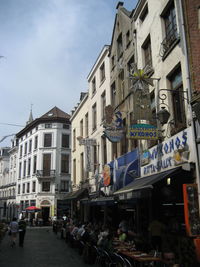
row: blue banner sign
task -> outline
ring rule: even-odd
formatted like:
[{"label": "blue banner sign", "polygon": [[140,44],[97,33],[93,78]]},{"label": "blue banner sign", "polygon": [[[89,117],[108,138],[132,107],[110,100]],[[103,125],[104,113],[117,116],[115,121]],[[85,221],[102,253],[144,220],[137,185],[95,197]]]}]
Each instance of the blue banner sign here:
[{"label": "blue banner sign", "polygon": [[159,139],[158,138],[158,130],[155,126],[148,124],[134,124],[129,127],[128,138],[135,139],[155,140]]}]

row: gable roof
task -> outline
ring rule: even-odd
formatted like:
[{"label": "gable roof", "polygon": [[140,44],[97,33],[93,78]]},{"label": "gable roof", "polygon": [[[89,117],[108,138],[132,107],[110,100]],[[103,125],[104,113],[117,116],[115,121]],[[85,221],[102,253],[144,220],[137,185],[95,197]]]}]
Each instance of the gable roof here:
[{"label": "gable roof", "polygon": [[69,119],[70,117],[70,115],[61,110],[57,107],[56,106],[50,110],[42,116],[39,118],[49,118],[47,119],[52,118],[62,118]]},{"label": "gable roof", "polygon": [[67,113],[66,113],[55,106],[55,107],[50,110],[46,113],[40,117],[27,124],[25,128],[24,128],[19,132],[15,136],[19,138],[35,127],[41,123],[49,123],[54,122],[69,123],[70,125],[70,115]]},{"label": "gable roof", "polygon": [[134,8],[131,12],[124,8],[124,7],[121,6],[117,8],[117,12],[115,16],[115,19],[113,28],[111,42],[110,46],[110,50],[109,57],[112,49],[112,47],[114,38],[115,30],[119,12],[121,12],[125,15],[131,19],[131,18],[133,14],[134,10]]}]

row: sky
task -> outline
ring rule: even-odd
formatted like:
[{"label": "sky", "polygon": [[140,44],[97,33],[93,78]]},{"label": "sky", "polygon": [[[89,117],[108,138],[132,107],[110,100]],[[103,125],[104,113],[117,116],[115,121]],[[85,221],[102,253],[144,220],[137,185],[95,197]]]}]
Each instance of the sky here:
[{"label": "sky", "polygon": [[[1,141],[4,136],[15,134],[25,127],[27,121],[32,107],[33,118],[35,119],[43,115],[55,106],[70,114],[72,109],[79,101],[80,93],[88,91],[87,77],[101,50],[105,44],[110,44],[111,40],[118,0],[0,0],[0,100],[0,147],[6,146],[10,146],[11,136]],[[130,11],[135,7],[137,0],[124,0],[124,7]]]}]

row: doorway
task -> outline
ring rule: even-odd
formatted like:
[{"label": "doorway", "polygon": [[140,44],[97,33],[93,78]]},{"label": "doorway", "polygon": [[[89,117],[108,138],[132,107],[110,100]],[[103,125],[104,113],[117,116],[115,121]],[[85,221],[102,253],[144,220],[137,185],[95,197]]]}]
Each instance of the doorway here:
[{"label": "doorway", "polygon": [[43,223],[44,225],[48,225],[49,221],[50,207],[42,207],[42,215]]}]

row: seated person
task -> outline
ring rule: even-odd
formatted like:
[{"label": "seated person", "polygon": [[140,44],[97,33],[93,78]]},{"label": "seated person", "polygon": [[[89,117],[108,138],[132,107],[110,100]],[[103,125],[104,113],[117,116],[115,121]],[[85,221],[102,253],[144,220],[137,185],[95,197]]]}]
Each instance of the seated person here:
[{"label": "seated person", "polygon": [[121,229],[118,229],[117,234],[118,232],[119,241],[123,241],[122,242],[126,241],[127,237],[127,233]]},{"label": "seated person", "polygon": [[169,250],[166,250],[162,252],[162,260],[163,261],[159,262],[158,267],[179,267],[180,265],[175,263],[175,253],[173,251]]}]

